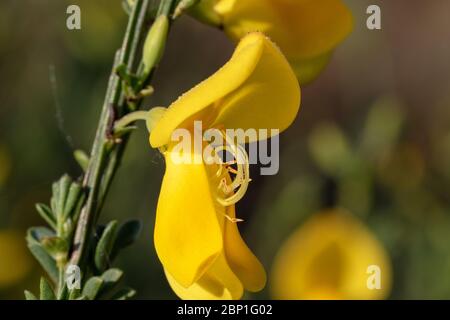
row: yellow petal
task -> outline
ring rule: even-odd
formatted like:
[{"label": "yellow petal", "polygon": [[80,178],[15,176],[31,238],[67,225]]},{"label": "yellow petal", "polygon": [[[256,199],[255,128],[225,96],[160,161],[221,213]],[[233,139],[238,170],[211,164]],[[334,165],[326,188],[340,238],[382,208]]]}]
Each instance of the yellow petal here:
[{"label": "yellow petal", "polygon": [[[383,247],[371,233],[357,220],[348,213],[342,210],[334,210],[315,215],[290,237],[281,248],[274,262],[272,278],[272,289],[274,297],[282,299],[382,299],[387,297],[390,291],[391,283],[391,267],[389,258]],[[366,285],[369,278],[368,267],[375,265],[381,269],[381,289],[371,289]]]},{"label": "yellow petal", "polygon": [[197,120],[206,120],[204,115],[213,112],[213,104],[240,86],[249,76],[253,71],[262,53],[262,46],[260,41],[242,41],[238,46],[232,58],[220,69],[213,75],[180,97],[167,110],[165,114],[151,133],[150,138],[151,145],[155,148],[167,144],[170,140],[173,130],[184,125],[188,127],[185,122],[193,117]]},{"label": "yellow petal", "polygon": [[353,22],[351,13],[341,0],[248,0],[244,1],[230,0],[219,0],[215,8],[223,17],[226,30],[234,39],[239,39],[249,32],[256,31],[262,31],[272,38],[290,58],[302,59],[309,58],[329,52],[339,44],[351,31]]},{"label": "yellow petal", "polygon": [[238,278],[233,273],[227,264],[224,256],[222,253],[213,265],[205,273],[199,280],[187,288],[179,284],[171,274],[166,270],[166,276],[170,285],[174,291],[181,299],[188,300],[236,300],[241,298],[243,293],[243,287]]},{"label": "yellow petal", "polygon": [[202,276],[205,271],[212,265],[223,249],[223,239],[222,234],[224,215],[224,208],[217,205],[214,194],[217,185],[210,185],[212,172],[208,172],[208,166],[201,164],[185,164],[174,162],[171,149],[165,152],[166,169],[158,202],[154,238],[156,250],[159,258],[165,269],[184,287],[189,287]]},{"label": "yellow petal", "polygon": [[[266,281],[266,274],[263,267],[259,261],[244,242],[240,234],[236,223],[234,223],[228,220],[225,220],[225,252],[228,263],[235,274],[236,274],[243,284],[245,289],[252,292],[256,292],[261,290],[264,288]],[[235,218],[235,210],[233,205],[226,210],[230,218]]]},{"label": "yellow petal", "polygon": [[260,39],[263,46],[263,50],[258,63],[249,78],[235,91],[222,99],[217,116],[212,127],[219,126],[235,129],[277,129],[281,132],[291,125],[298,113],[301,99],[299,83],[292,69],[279,49],[269,40],[260,33],[254,33],[247,36],[247,39],[253,38]]},{"label": "yellow petal", "polygon": [[202,120],[204,129],[213,125],[222,125],[228,128],[274,128],[284,130],[294,119],[298,111],[300,102],[300,88],[292,70],[282,54],[262,33],[254,32],[244,37],[237,47],[230,61],[212,76],[189,91],[172,104],[152,132],[150,136],[150,144],[155,148],[169,143],[173,131],[177,128],[183,128],[190,129],[194,120]]},{"label": "yellow petal", "polygon": [[352,31],[353,21],[351,13],[341,0],[248,0],[244,1],[230,0],[218,0],[215,9],[223,18],[224,29],[230,37],[237,41],[249,32],[256,31],[264,32],[280,47],[295,70],[302,84],[312,81],[325,66],[327,61],[323,59],[324,55],[331,54],[332,50]]}]

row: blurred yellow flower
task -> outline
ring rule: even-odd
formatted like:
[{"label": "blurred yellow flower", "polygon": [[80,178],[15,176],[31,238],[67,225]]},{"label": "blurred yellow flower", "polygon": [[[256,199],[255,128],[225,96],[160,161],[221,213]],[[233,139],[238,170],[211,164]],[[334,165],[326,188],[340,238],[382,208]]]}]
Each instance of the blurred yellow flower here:
[{"label": "blurred yellow flower", "polygon": [[292,65],[302,84],[313,80],[322,70],[328,62],[333,50],[352,30],[353,21],[351,13],[341,0],[204,0],[203,6],[209,6],[209,10],[214,10],[221,18],[226,32],[232,39],[238,40],[251,31],[259,31],[268,35],[274,42],[278,44]]},{"label": "blurred yellow flower", "polygon": [[[241,165],[244,173],[242,179],[232,181],[228,166],[224,163],[207,164],[200,154],[201,162],[181,163],[174,161],[174,156],[181,152],[170,139],[172,134],[178,127],[193,131],[194,121],[202,121],[204,129],[215,128],[224,131],[224,129],[247,128],[264,129],[275,128],[281,131],[287,128],[297,115],[300,104],[300,89],[294,73],[280,51],[262,33],[251,33],[242,39],[229,62],[209,78],[182,96],[165,111],[151,130],[150,143],[154,148],[161,148],[166,161],[166,168],[158,203],[154,238],[157,254],[162,263],[170,285],[178,296],[184,299],[240,299],[244,290],[259,291],[265,286],[266,276],[263,267],[244,242],[239,233],[236,222],[234,205],[244,194],[249,182],[248,163]],[[195,148],[188,156],[194,158],[198,155]],[[237,190],[231,186],[237,182],[239,186]],[[247,154],[244,149],[235,151]]]},{"label": "blurred yellow flower", "polygon": [[[336,209],[316,214],[291,236],[281,248],[274,262],[271,285],[273,296],[278,299],[382,299],[388,296],[391,286],[391,269],[390,260],[382,245],[363,224],[350,214],[342,210]],[[379,287],[373,286],[374,277],[379,276]]]},{"label": "blurred yellow flower", "polygon": [[0,233],[0,289],[5,289],[15,284],[23,279],[30,271],[32,266],[32,262],[28,253],[23,234],[10,230],[2,230]]}]

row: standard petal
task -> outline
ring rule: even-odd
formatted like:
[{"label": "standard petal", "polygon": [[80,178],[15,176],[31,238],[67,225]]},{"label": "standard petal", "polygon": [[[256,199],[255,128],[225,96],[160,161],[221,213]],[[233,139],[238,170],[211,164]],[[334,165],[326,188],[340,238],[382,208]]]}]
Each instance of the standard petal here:
[{"label": "standard petal", "polygon": [[182,286],[189,287],[202,276],[205,271],[212,265],[223,249],[223,232],[224,208],[218,206],[214,198],[214,189],[218,187],[210,185],[211,179],[207,166],[203,164],[193,164],[178,163],[174,160],[172,151],[165,151],[166,172],[164,177],[158,202],[154,238],[157,254],[164,267],[176,280]]},{"label": "standard petal", "polygon": [[213,75],[180,97],[168,109],[151,133],[150,140],[152,147],[156,148],[169,143],[173,131],[177,128],[183,127],[188,129],[191,127],[194,120],[202,120],[206,122],[214,120],[215,112],[215,107],[218,101],[240,87],[252,73],[260,59],[264,45],[261,40],[262,36],[256,37],[253,36],[249,37],[245,37],[238,45],[231,59],[219,70]]},{"label": "standard petal", "polygon": [[223,254],[221,254],[213,265],[205,273],[199,280],[187,288],[179,284],[171,274],[165,269],[166,276],[170,285],[174,291],[181,299],[188,300],[236,300],[241,298],[243,293],[243,286],[239,280],[230,269]]},{"label": "standard petal", "polygon": [[[256,292],[261,290],[264,288],[266,281],[266,274],[264,268],[256,257],[244,242],[240,234],[236,224],[226,219],[225,224],[225,254],[229,265],[233,271],[241,281],[243,284],[245,289],[252,292]],[[228,216],[235,219],[235,211],[234,206],[229,206],[227,212]]]},{"label": "standard petal", "polygon": [[212,126],[223,127],[229,129],[278,129],[280,132],[286,129],[295,119],[299,111],[301,96],[299,83],[291,67],[279,49],[266,37],[260,33],[254,33],[247,36],[248,39],[253,38],[262,42],[263,46],[263,50],[259,60],[255,68],[252,73],[240,87],[221,100],[218,109],[218,114]]}]

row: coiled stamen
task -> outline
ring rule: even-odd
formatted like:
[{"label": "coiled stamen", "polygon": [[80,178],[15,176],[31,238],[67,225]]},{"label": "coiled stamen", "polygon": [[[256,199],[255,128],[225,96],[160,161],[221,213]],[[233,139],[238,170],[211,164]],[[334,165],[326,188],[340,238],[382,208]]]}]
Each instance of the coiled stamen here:
[{"label": "coiled stamen", "polygon": [[[219,146],[215,148],[215,154],[220,165],[218,170],[216,173],[217,177],[222,176],[224,168],[230,174],[235,176],[229,185],[226,177],[223,177],[220,181],[218,187],[227,197],[223,198],[218,195],[217,200],[222,206],[230,206],[236,203],[243,198],[248,188],[249,183],[251,180],[249,174],[249,162],[248,155],[244,147],[238,144],[236,145],[230,143],[231,139],[222,131],[222,135],[226,138],[226,145]],[[227,162],[223,162],[219,155],[222,151],[224,154],[228,153],[233,156],[234,160]],[[232,218],[227,216],[228,219],[233,222],[243,221],[240,219]],[[236,168],[230,167],[236,164]]]}]

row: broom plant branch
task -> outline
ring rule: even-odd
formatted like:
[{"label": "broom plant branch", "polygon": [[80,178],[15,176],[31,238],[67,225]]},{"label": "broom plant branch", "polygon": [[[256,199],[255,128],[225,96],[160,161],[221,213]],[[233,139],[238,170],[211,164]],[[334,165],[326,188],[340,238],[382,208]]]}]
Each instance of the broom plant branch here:
[{"label": "broom plant branch", "polygon": [[[119,283],[123,275],[123,271],[111,267],[111,262],[120,250],[134,241],[140,230],[140,222],[134,220],[128,221],[119,226],[117,221],[111,221],[104,228],[97,225],[98,219],[112,182],[123,157],[130,134],[135,127],[130,126],[117,131],[117,124],[133,122],[144,99],[153,92],[150,82],[163,54],[166,41],[174,10],[180,0],[160,0],[157,12],[150,10],[150,0],[124,0],[129,17],[122,45],[116,53],[90,155],[78,150],[74,152],[74,157],[80,164],[84,171],[81,181],[75,181],[65,174],[52,185],[52,197],[49,205],[41,204],[36,205],[37,210],[51,228],[39,227],[30,228],[27,237],[28,246],[33,254],[43,267],[56,287],[54,291],[46,278],[41,278],[40,299],[93,299],[109,297],[130,298],[135,292],[131,288],[123,289],[119,297],[111,283]],[[66,282],[66,273],[68,266],[78,267],[80,288],[70,288]],[[25,291],[27,299],[37,298],[30,292]],[[148,28],[149,17],[154,21]]]},{"label": "broom plant branch", "polygon": [[[99,189],[107,162],[116,161],[117,154],[111,150],[107,150],[110,139],[111,124],[119,110],[119,105],[123,96],[123,87],[122,82],[116,71],[117,67],[121,65],[126,65],[128,72],[132,70],[133,65],[137,51],[137,47],[145,32],[144,27],[145,18],[148,10],[149,0],[138,0],[134,6],[130,16],[122,47],[117,53],[110,79],[93,146],[90,161],[84,178],[83,185],[89,192],[85,205],[82,210],[77,227],[70,262],[82,268],[83,260],[88,252],[88,248],[89,237],[93,236],[92,228],[97,219]],[[112,150],[118,146],[111,145]],[[113,176],[108,177],[111,181]]]}]

